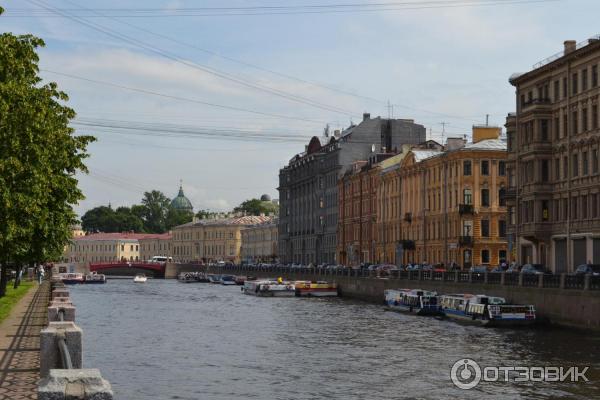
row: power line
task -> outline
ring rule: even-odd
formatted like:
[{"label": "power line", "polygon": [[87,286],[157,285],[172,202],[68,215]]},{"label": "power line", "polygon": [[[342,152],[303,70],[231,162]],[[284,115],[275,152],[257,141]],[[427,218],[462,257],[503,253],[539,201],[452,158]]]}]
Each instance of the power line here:
[{"label": "power line", "polygon": [[[206,7],[159,9],[112,8],[94,9],[89,9],[82,13],[82,9],[74,9],[62,8],[57,10],[64,12],[78,12],[80,16],[88,18],[97,18],[101,16],[88,13],[98,11],[106,13],[112,17],[121,18],[146,18],[201,17],[246,16],[281,15],[320,14],[372,13],[377,12],[456,8],[515,5],[523,4],[556,2],[562,0],[449,0],[447,1],[401,2],[366,4],[310,5],[300,6],[260,6],[238,7]],[[7,17],[65,17],[60,15],[52,14],[29,9],[16,9],[11,12],[7,12]]]},{"label": "power line", "polygon": [[336,107],[327,105],[301,96],[288,93],[284,91],[256,83],[252,83],[237,77],[197,63],[190,62],[180,58],[174,54],[136,39],[107,28],[99,24],[62,12],[57,9],[47,5],[40,0],[27,0],[28,2],[54,12],[94,30],[101,32],[109,36],[141,48],[165,58],[169,59],[183,65],[218,77],[225,80],[256,90],[316,108],[349,116],[354,116],[353,112]]}]

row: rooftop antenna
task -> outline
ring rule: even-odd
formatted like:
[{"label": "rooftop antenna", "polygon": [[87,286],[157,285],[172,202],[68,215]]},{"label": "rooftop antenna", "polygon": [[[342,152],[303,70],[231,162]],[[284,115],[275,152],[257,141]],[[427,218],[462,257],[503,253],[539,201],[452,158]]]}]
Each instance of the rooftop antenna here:
[{"label": "rooftop antenna", "polygon": [[442,134],[441,143],[443,146],[445,135],[445,128],[446,124],[448,124],[447,122],[443,121],[440,123],[442,126],[442,131],[441,136]]},{"label": "rooftop antenna", "polygon": [[324,129],[324,133],[323,133],[325,138],[329,137],[329,124],[326,124],[326,127]]},{"label": "rooftop antenna", "polygon": [[393,108],[394,106],[390,103],[389,99],[387,102],[388,118],[389,119],[393,118]]},{"label": "rooftop antenna", "polygon": [[486,127],[489,126],[489,114],[486,114]]}]

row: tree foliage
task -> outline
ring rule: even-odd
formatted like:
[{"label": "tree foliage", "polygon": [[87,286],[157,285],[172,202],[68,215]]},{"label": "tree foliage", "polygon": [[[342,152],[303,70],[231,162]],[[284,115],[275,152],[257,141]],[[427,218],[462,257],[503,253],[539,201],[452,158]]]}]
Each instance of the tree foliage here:
[{"label": "tree foliage", "polygon": [[9,33],[0,34],[0,155],[0,261],[3,266],[0,281],[0,296],[4,295],[7,281],[7,266],[9,262],[19,266],[27,263],[51,260],[61,253],[71,234],[70,226],[76,222],[76,215],[72,207],[84,198],[75,175],[78,171],[87,172],[84,162],[87,145],[95,139],[90,136],[76,136],[68,122],[75,117],[75,112],[64,104],[69,98],[53,83],[43,84],[38,75],[38,60],[37,49],[45,44],[42,40],[31,35],[16,36]]},{"label": "tree foliage", "polygon": [[262,201],[259,199],[254,198],[245,201],[241,203],[238,207],[234,208],[234,212],[243,212],[248,215],[252,215],[257,216],[263,214],[270,214],[272,215],[278,213],[278,207],[275,203],[268,201]]}]

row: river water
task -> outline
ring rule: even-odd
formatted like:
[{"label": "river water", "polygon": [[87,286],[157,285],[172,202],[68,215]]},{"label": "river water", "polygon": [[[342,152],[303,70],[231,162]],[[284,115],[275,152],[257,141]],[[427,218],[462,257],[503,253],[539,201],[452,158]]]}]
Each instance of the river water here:
[{"label": "river water", "polygon": [[[72,287],[71,294],[77,309],[76,319],[84,334],[84,367],[99,368],[103,376],[111,382],[117,399],[449,399],[551,399],[566,398],[579,399],[600,398],[600,336],[589,333],[575,333],[565,329],[494,329],[461,325],[454,322],[385,311],[382,306],[342,299],[260,298],[240,294],[240,287],[199,283],[185,284],[170,280],[150,280],[145,284],[134,284],[131,279],[121,280],[114,279],[103,285],[81,285]],[[590,382],[548,383],[482,382],[471,390],[462,390],[451,384],[450,371],[455,361],[469,357],[483,366],[589,366],[586,376]]]}]

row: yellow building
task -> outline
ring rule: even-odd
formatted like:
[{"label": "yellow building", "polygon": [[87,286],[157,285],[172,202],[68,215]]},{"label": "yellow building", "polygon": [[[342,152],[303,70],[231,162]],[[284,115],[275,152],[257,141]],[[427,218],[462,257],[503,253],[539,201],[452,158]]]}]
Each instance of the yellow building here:
[{"label": "yellow building", "polygon": [[98,233],[87,235],[74,237],[68,246],[64,255],[65,262],[91,263],[123,261],[140,261],[140,249],[139,240],[154,235],[131,233]]},{"label": "yellow building", "polygon": [[242,243],[240,252],[241,262],[252,263],[272,263],[277,261],[278,233],[278,221],[276,218],[266,222],[250,226],[241,230]]},{"label": "yellow building", "polygon": [[223,214],[210,219],[198,220],[172,228],[172,256],[175,262],[187,263],[192,262],[201,262],[205,263],[221,261],[230,261],[236,263],[240,263],[241,235],[241,230],[249,226],[270,221],[273,217],[257,216],[234,216]]},{"label": "yellow building", "polygon": [[494,266],[507,259],[506,220],[506,209],[504,194],[507,185],[505,164],[507,156],[505,142],[499,138],[500,127],[473,127],[473,142],[466,145],[462,139],[450,139],[445,151],[433,150],[412,150],[402,161],[400,169],[400,210],[401,218],[398,251],[403,263],[414,262],[427,262],[433,264],[447,264],[454,262],[466,268],[475,265]]},{"label": "yellow building", "polygon": [[146,237],[139,239],[140,251],[140,259],[143,261],[148,261],[152,259],[152,257],[157,256],[172,257],[171,250],[172,236],[171,232],[162,234],[150,235]]}]

